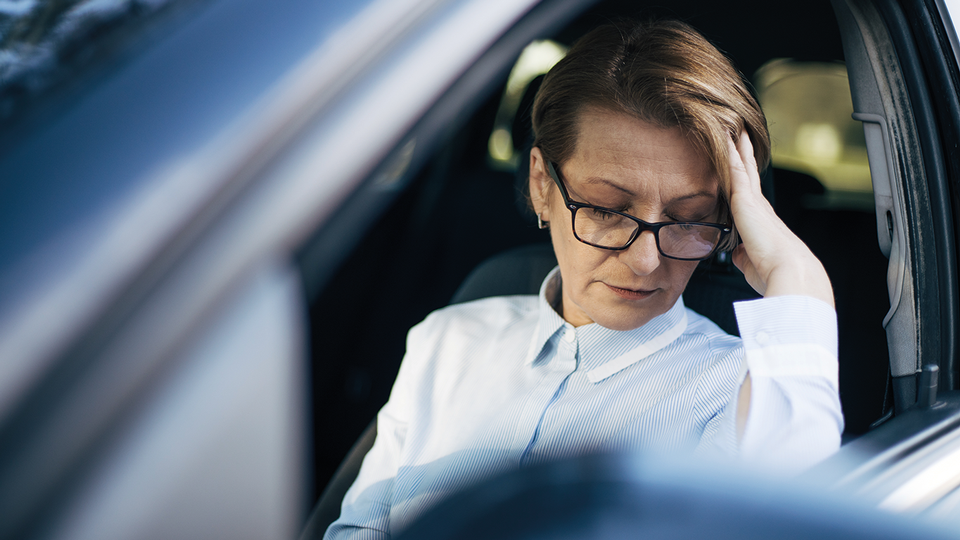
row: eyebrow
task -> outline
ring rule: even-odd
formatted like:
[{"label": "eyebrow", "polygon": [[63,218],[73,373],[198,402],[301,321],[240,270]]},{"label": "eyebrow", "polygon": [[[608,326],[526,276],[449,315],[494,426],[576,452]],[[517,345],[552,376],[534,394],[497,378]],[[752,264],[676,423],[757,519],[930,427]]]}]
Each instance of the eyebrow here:
[{"label": "eyebrow", "polygon": [[[602,184],[612,187],[632,197],[637,197],[637,194],[630,190],[622,186],[607,179],[598,177],[590,177],[585,180],[585,183],[593,185]],[[715,198],[719,195],[718,194],[706,190],[702,191],[686,194],[670,200],[669,203],[673,203],[700,197]]]},{"label": "eyebrow", "polygon": [[628,189],[622,186],[604,178],[596,177],[590,177],[585,180],[585,183],[594,185],[599,184],[603,184],[614,188],[624,193],[633,197],[638,197],[635,193]]}]

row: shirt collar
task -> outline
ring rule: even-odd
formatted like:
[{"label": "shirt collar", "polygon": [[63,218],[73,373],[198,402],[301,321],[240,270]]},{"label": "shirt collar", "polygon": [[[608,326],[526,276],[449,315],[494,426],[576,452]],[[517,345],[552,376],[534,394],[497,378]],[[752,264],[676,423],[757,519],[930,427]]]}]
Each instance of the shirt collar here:
[{"label": "shirt collar", "polygon": [[538,297],[539,309],[539,318],[526,358],[526,363],[533,363],[544,355],[547,343],[560,330],[565,328],[574,331],[573,327],[562,318],[555,309],[553,304],[561,302],[561,281],[559,271],[559,267],[555,267],[542,282]]},{"label": "shirt collar", "polygon": [[[586,370],[586,375],[591,382],[598,383],[635,363],[663,349],[682,335],[687,326],[686,310],[681,297],[673,307],[637,329],[626,331],[616,331],[594,324],[585,325],[575,329],[578,345],[578,369]],[[538,324],[533,336],[526,359],[528,364],[549,356],[548,342],[562,329],[574,330],[572,326],[561,318],[552,305],[560,302],[561,282],[558,267],[548,274],[541,286],[539,297],[540,310]]]}]

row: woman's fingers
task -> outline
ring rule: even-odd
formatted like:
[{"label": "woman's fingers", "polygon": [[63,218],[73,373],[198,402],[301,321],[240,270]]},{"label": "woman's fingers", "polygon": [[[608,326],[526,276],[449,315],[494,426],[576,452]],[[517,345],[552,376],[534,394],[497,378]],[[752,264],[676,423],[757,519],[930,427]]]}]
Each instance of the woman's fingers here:
[{"label": "woman's fingers", "polygon": [[729,139],[731,190],[730,201],[732,214],[743,243],[734,250],[733,260],[752,287],[764,296],[796,294],[816,297],[833,305],[832,288],[823,267],[802,241],[785,226],[761,192],[759,174],[749,137],[745,131],[736,145]]},{"label": "woman's fingers", "polygon": [[735,184],[733,188],[737,191],[762,195],[759,171],[753,151],[752,143],[747,133],[743,132],[740,137],[738,143],[734,144],[732,137],[728,138],[728,144],[730,152],[732,180]]},{"label": "woman's fingers", "polygon": [[765,280],[770,269],[777,264],[776,258],[783,256],[782,243],[785,239],[790,240],[795,238],[775,213],[772,207],[762,193],[759,174],[754,156],[751,142],[747,134],[743,132],[737,145],[729,138],[731,189],[731,211],[743,243],[740,259],[749,261],[760,279]]}]

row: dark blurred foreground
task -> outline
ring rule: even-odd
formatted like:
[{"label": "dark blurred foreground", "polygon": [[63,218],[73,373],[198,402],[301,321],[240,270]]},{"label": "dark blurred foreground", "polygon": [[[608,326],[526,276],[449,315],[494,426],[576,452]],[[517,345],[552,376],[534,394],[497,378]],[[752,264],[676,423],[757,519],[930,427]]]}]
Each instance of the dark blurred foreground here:
[{"label": "dark blurred foreground", "polygon": [[702,538],[725,539],[853,539],[890,540],[957,538],[957,533],[857,504],[837,493],[830,493],[816,487],[824,482],[766,478],[698,462],[674,458],[627,455],[608,455],[579,458],[516,471],[480,484],[441,503],[401,535],[398,540],[466,539],[541,540],[643,538],[649,540]]}]

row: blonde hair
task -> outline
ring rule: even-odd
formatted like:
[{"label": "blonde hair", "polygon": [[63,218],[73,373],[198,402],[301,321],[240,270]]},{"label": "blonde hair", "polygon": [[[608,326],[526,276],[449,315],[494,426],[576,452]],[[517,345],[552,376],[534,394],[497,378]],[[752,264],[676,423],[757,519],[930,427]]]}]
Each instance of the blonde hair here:
[{"label": "blonde hair", "polygon": [[[597,27],[577,41],[566,56],[547,74],[535,99],[532,114],[534,142],[547,160],[562,164],[574,153],[577,140],[579,115],[588,106],[626,114],[661,127],[679,127],[708,161],[719,182],[721,197],[721,220],[730,222],[729,201],[728,134],[736,141],[745,128],[753,144],[756,161],[761,171],[770,163],[770,144],[765,117],[743,78],[726,57],[693,28],[683,22],[667,20],[640,23],[623,20]],[[731,249],[736,243],[736,233],[730,235],[722,248]]]}]

